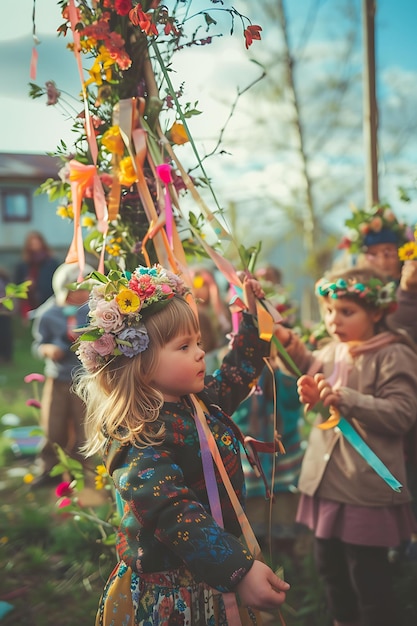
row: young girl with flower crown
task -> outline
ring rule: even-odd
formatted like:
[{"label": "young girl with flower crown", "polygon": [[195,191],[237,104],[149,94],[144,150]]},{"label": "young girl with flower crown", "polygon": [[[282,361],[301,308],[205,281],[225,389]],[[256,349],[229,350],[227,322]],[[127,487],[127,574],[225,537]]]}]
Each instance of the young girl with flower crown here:
[{"label": "young girl with flower crown", "polygon": [[333,407],[352,426],[357,437],[373,451],[391,474],[404,486],[406,481],[403,445],[403,437],[417,419],[417,355],[404,336],[389,331],[384,321],[395,300],[395,284],[384,282],[372,269],[353,269],[321,279],[315,287],[322,309],[322,314],[331,340],[320,350],[311,354],[290,330],[280,327],[275,333],[303,374],[298,381],[299,397],[309,410],[320,404],[303,461],[299,483],[301,494],[296,520],[309,526],[315,533],[315,554],[318,571],[323,581],[330,611],[336,626],[394,626],[397,622],[387,554],[388,548],[409,539],[415,523],[410,506],[410,495],[406,487],[395,491],[360,453],[354,438],[349,441],[344,435],[336,413],[326,422],[326,408]]},{"label": "young girl with flower crown", "polygon": [[[123,515],[118,534],[117,549],[119,560],[104,589],[96,619],[96,626],[176,624],[204,625],[260,624],[258,609],[276,609],[283,603],[288,586],[261,560],[257,560],[242,540],[239,506],[243,500],[244,483],[239,450],[239,433],[229,416],[248,394],[262,368],[269,344],[259,339],[255,318],[255,296],[264,297],[257,280],[246,279],[244,285],[248,306],[239,333],[233,337],[230,351],[214,376],[206,376],[199,326],[185,286],[179,277],[159,266],[150,268],[139,267],[131,274],[112,271],[107,277],[97,273],[91,275],[98,280],[90,295],[90,325],[79,338],[76,350],[85,368],[76,385],[77,393],[85,400],[87,408],[87,456],[102,452],[106,467],[123,502]],[[239,597],[240,609],[236,605],[234,593]]]}]

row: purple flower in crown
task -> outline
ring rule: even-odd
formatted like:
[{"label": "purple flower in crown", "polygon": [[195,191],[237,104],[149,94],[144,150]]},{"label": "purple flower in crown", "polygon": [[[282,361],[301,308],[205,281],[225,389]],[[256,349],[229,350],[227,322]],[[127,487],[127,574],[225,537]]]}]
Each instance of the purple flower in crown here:
[{"label": "purple flower in crown", "polygon": [[[145,327],[142,323],[139,327],[130,327],[125,329],[118,334],[117,341],[120,351],[126,356],[130,358],[146,350],[149,344],[149,337]],[[122,343],[127,342],[129,343]]]}]

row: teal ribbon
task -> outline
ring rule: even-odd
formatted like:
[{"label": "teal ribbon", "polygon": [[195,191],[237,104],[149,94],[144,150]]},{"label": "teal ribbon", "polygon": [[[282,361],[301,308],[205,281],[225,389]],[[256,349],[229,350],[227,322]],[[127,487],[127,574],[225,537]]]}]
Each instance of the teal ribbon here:
[{"label": "teal ribbon", "polygon": [[338,427],[346,439],[374,470],[394,491],[401,492],[402,484],[393,476],[389,470],[374,452],[369,447],[363,440],[354,428],[345,418],[341,417],[336,429]]}]

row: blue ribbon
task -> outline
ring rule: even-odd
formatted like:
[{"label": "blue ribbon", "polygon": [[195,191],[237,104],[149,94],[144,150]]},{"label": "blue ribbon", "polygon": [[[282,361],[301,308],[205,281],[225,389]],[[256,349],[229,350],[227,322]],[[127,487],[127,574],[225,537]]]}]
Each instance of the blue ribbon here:
[{"label": "blue ribbon", "polygon": [[402,484],[393,476],[389,470],[373,451],[368,446],[349,422],[345,418],[341,417],[337,426],[343,434],[346,439],[353,447],[388,485],[396,492],[401,492]]}]

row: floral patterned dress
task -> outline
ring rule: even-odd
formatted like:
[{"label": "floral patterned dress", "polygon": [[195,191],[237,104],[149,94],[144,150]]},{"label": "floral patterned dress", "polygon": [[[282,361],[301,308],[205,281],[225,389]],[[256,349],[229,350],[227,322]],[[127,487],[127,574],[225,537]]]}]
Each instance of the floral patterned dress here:
[{"label": "floral patterned dress", "polygon": [[[118,534],[117,552],[120,560],[108,580],[101,599],[95,626],[152,626],[180,624],[186,626],[228,626],[222,594],[232,591],[253,565],[253,558],[241,538],[240,525],[221,479],[216,469],[217,484],[222,507],[224,528],[220,527],[211,516],[202,463],[198,434],[190,405],[185,397],[179,403],[165,403],[160,412],[160,420],[166,425],[163,445],[138,448],[109,439],[105,453],[105,464],[123,501],[124,513]],[[238,498],[243,504],[245,495],[244,480],[240,457],[239,436],[230,416],[254,385],[264,364],[263,357],[269,353],[269,344],[260,340],[251,316],[245,314],[238,334],[233,337],[230,350],[214,375],[206,377],[205,389],[198,397],[204,404],[206,418],[219,450],[226,470]],[[250,609],[240,609],[242,624],[260,624],[259,616]]]}]

